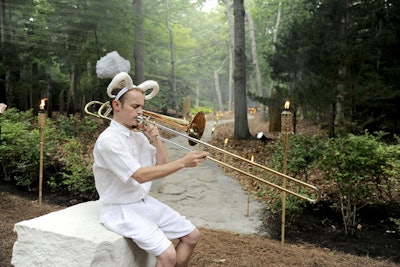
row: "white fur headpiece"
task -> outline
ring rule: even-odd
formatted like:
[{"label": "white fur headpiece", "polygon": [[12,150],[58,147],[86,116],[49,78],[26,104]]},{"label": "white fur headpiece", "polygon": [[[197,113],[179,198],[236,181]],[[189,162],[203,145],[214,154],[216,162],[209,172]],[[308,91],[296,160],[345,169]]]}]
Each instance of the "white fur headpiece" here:
[{"label": "white fur headpiece", "polygon": [[[157,82],[152,80],[149,80],[145,81],[139,85],[138,86],[134,85],[132,79],[128,73],[124,72],[120,72],[114,77],[110,83],[107,88],[107,93],[110,98],[114,98],[118,101],[122,96],[124,94],[128,91],[135,88],[143,91],[145,95],[145,100],[149,100],[153,98],[159,91],[159,86]],[[121,89],[117,95],[113,95],[112,92],[115,88]],[[150,89],[152,89],[152,91],[147,95],[146,96],[146,91]]]}]

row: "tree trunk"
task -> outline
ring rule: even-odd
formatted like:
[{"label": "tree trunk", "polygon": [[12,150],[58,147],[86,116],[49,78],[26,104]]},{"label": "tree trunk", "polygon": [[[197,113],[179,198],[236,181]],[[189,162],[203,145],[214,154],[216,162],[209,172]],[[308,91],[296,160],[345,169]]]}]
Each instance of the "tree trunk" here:
[{"label": "tree trunk", "polygon": [[331,107],[329,119],[329,124],[328,133],[330,138],[334,138],[336,136],[335,129],[335,120],[337,112],[337,103],[334,101],[335,102],[331,103]]},{"label": "tree trunk", "polygon": [[196,87],[196,93],[195,106],[198,107],[199,105],[200,89],[200,82],[201,81],[197,80]]},{"label": "tree trunk", "polygon": [[[246,16],[248,23],[251,42],[251,46],[252,56],[253,65],[256,76],[257,86],[257,90],[260,97],[263,97],[263,88],[261,75],[258,63],[257,49],[253,19],[250,13],[251,12],[246,12]],[[262,104],[260,104],[260,121],[262,122],[266,122],[265,106]]]},{"label": "tree trunk", "polygon": [[5,41],[5,35],[6,37],[5,29],[8,29],[8,27],[6,27],[7,23],[6,14],[6,0],[0,0],[0,28],[1,32],[0,33],[1,47],[3,50],[3,45]]},{"label": "tree trunk", "polygon": [[282,96],[278,91],[274,90],[271,96],[271,100],[273,100],[269,106],[269,118],[270,116],[269,132],[280,132],[281,130],[281,113],[284,106],[284,103],[281,102],[282,98]]},{"label": "tree trunk", "polygon": [[34,112],[34,114],[38,114],[40,101],[41,95],[40,97],[41,88],[38,88],[39,84],[39,67],[37,63],[31,63],[31,78],[33,82],[31,83],[30,90],[30,99],[29,108],[33,108]]},{"label": "tree trunk", "polygon": [[142,0],[132,0],[133,7],[134,27],[134,61],[135,66],[134,83],[139,84],[145,81],[145,77],[144,72],[145,72],[144,57],[144,40],[143,19],[143,15]]},{"label": "tree trunk", "polygon": [[[277,132],[281,130],[280,128],[281,118],[280,114],[281,108],[279,105],[270,105],[268,111],[269,109],[269,115],[270,121],[269,128],[269,132]],[[275,51],[275,45],[277,41],[278,32],[281,16],[281,9],[282,3],[280,0],[278,11],[277,18],[274,30],[274,34],[273,41],[272,51]],[[274,89],[274,82],[272,79],[270,86],[268,91],[267,89],[267,96],[272,98],[271,99],[275,98],[276,100],[279,100],[279,98],[276,98],[277,93]]]},{"label": "tree trunk", "polygon": [[78,76],[76,64],[72,68],[70,76],[70,84],[68,93],[67,110],[67,115],[72,114],[74,114],[75,110],[75,105],[76,107],[75,100],[75,92],[77,76]]},{"label": "tree trunk", "polygon": [[244,18],[245,14],[244,7],[244,0],[234,0],[234,93],[235,111],[234,134],[234,138],[240,140],[248,139],[250,135],[247,116],[247,107],[246,84],[246,64],[245,41],[245,27]]},{"label": "tree trunk", "polygon": [[169,25],[169,0],[166,1],[167,6],[166,11],[166,25],[169,33],[170,43],[170,60],[171,66],[172,86],[173,98],[174,104],[174,108],[177,113],[179,109],[178,102],[178,98],[176,80],[176,70],[174,58],[174,51],[173,34],[172,30]]},{"label": "tree trunk", "polygon": [[65,90],[61,90],[61,91],[58,96],[59,106],[59,112],[60,114],[64,114],[65,110]]},{"label": "tree trunk", "polygon": [[223,111],[223,108],[221,94],[219,84],[218,70],[214,70],[214,79],[216,95],[218,104],[218,111]]},{"label": "tree trunk", "polygon": [[218,71],[219,72],[221,70],[227,59],[227,57],[222,63],[220,67],[218,69],[214,70],[214,81],[216,93],[218,104],[219,111],[224,111],[223,106],[221,94],[219,83]]},{"label": "tree trunk", "polygon": [[233,95],[232,97],[233,87],[233,78],[234,56],[234,27],[233,8],[233,4],[232,2],[228,0],[224,0],[224,1],[226,5],[226,10],[229,28],[229,39],[230,43],[229,60],[229,68],[228,89],[228,111],[232,111],[232,103]]}]

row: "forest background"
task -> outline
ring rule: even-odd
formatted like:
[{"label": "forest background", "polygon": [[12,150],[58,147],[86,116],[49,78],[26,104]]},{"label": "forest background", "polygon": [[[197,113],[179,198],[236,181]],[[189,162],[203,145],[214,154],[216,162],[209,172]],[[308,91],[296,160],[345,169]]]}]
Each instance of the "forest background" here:
[{"label": "forest background", "polygon": [[[71,114],[82,111],[85,104],[91,100],[106,100],[105,88],[111,79],[96,77],[96,62],[110,52],[116,51],[131,64],[135,85],[150,79],[158,81],[162,89],[158,97],[149,103],[147,108],[155,111],[179,113],[182,107],[182,98],[190,96],[193,106],[202,106],[217,110],[230,110],[234,108],[233,76],[234,56],[234,10],[232,1],[219,1],[217,7],[208,12],[202,11],[203,1],[107,1],[86,0],[82,1],[14,1],[0,0],[1,33],[0,78],[6,81],[9,106],[24,110],[33,109],[37,113],[40,98],[45,97],[49,100],[48,111],[50,117],[53,110]],[[238,54],[244,54],[246,84],[242,91],[268,106],[272,130],[278,130],[280,115],[285,99],[291,99],[294,114],[320,120],[332,137],[339,131],[360,133],[367,129],[371,131],[383,130],[394,133],[399,131],[399,27],[398,5],[396,1],[277,1],[245,1],[246,13],[245,49]]]},{"label": "forest background", "polygon": [[[347,233],[354,233],[360,221],[359,210],[371,205],[388,212],[385,218],[391,227],[400,231],[400,147],[397,136],[399,132],[400,74],[400,4],[396,1],[307,0],[241,1],[218,0],[216,7],[209,11],[202,10],[205,1],[168,0],[162,1],[111,1],[89,0],[76,1],[14,0],[0,0],[1,43],[0,60],[0,78],[6,82],[9,109],[1,119],[0,151],[4,181],[11,182],[24,189],[37,190],[38,156],[38,132],[35,117],[39,110],[40,99],[47,98],[46,110],[48,117],[46,132],[45,171],[49,177],[44,189],[69,194],[84,200],[96,198],[91,171],[91,140],[105,125],[85,115],[83,111],[85,104],[92,100],[107,101],[106,88],[112,77],[99,77],[96,67],[99,60],[114,50],[131,64],[130,73],[136,85],[145,80],[156,80],[160,85],[160,94],[146,104],[146,109],[174,116],[182,116],[183,99],[190,99],[193,114],[200,110],[216,115],[223,111],[234,112],[234,132],[242,131],[238,139],[251,139],[246,117],[248,108],[254,108],[259,112],[261,121],[268,121],[270,137],[281,130],[281,113],[286,100],[291,101],[290,109],[294,116],[293,131],[297,131],[297,120],[312,121],[322,129],[324,135],[306,136],[297,133],[291,140],[288,170],[293,177],[317,183],[323,194],[322,200],[338,210]],[[281,145],[278,140],[269,147],[269,166],[282,170],[282,152]],[[263,188],[257,188],[255,194],[261,198],[270,195],[277,198],[267,200],[272,208],[279,209],[278,196]],[[304,210],[304,203],[289,198],[290,207],[294,219]],[[238,35],[236,18],[243,16],[243,33]],[[239,70],[237,61],[244,63]],[[244,82],[238,87],[237,80]]]}]

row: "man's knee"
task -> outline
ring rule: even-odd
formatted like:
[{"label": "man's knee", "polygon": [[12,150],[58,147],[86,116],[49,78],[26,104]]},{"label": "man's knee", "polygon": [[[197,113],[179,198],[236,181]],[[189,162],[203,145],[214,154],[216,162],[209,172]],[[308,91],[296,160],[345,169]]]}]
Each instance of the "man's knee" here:
[{"label": "man's knee", "polygon": [[167,249],[162,252],[158,257],[157,255],[157,262],[160,264],[157,266],[174,266],[176,263],[176,251],[173,245],[170,245]]},{"label": "man's knee", "polygon": [[181,239],[181,241],[189,245],[196,245],[200,237],[200,232],[198,228],[195,228],[193,231],[186,236]]}]

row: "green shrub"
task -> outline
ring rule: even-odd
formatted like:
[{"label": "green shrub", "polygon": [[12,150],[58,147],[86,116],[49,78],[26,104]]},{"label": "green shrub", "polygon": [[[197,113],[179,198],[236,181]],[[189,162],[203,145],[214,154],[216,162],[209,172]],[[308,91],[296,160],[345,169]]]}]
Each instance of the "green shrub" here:
[{"label": "green shrub", "polygon": [[26,118],[32,117],[31,111],[19,113],[14,109],[10,109],[2,116],[0,116],[1,130],[0,157],[2,164],[3,175],[7,181],[13,179],[17,185],[30,188],[31,184],[38,180],[39,166],[39,132],[37,128],[35,130],[32,126],[32,121]]},{"label": "green shrub", "polygon": [[381,142],[377,149],[377,153],[379,157],[385,160],[385,165],[381,166],[382,172],[377,175],[376,179],[376,183],[378,195],[378,199],[383,203],[388,202],[394,204],[399,203],[400,197],[400,146],[399,139],[397,139],[397,144],[392,144],[388,145]]},{"label": "green shrub", "polygon": [[[290,135],[289,141],[287,161],[287,174],[299,180],[304,180],[307,182],[310,172],[314,169],[318,160],[321,156],[321,149],[323,146],[323,139],[317,135],[311,137],[305,134]],[[304,200],[287,193],[286,206],[286,217],[288,223],[293,223],[304,210],[306,207],[306,203]],[[281,139],[269,146],[273,152],[270,158],[270,164],[273,169],[283,171],[283,145]],[[275,211],[282,209],[281,198],[281,194],[278,194],[273,197],[273,203],[271,203],[271,209]],[[299,193],[313,198],[314,196],[300,189]],[[296,185],[292,185],[292,189],[296,191]]]},{"label": "green shrub", "polygon": [[380,139],[367,133],[360,136],[351,135],[329,140],[326,144],[319,166],[325,173],[328,180],[332,182],[334,186],[334,191],[330,193],[337,197],[333,197],[334,205],[341,212],[346,234],[350,231],[353,232],[357,223],[357,216],[358,210],[368,204],[385,201],[377,194],[383,190],[392,195],[394,191],[399,190],[399,175],[398,177],[399,167],[398,156],[400,152],[398,145],[392,147],[378,140]]},{"label": "green shrub", "polygon": [[[94,179],[91,167],[92,167],[93,161],[84,153],[84,146],[80,144],[77,140],[72,140],[63,146],[63,149],[66,153],[65,157],[62,158],[61,161],[64,165],[65,170],[62,174],[63,178],[59,186],[65,186],[72,195],[80,197],[86,199],[90,199],[96,194],[96,190],[94,184]],[[53,183],[53,188],[55,185]]]},{"label": "green shrub", "polygon": [[[43,189],[55,190],[59,193],[66,192],[73,196],[89,199],[94,196],[95,187],[91,170],[92,162],[92,147],[94,142],[93,135],[103,127],[103,124],[99,124],[96,120],[89,117],[80,120],[73,116],[67,117],[63,116],[59,116],[56,120],[47,118],[44,136],[43,157],[43,174],[44,184],[49,186]],[[1,131],[0,150],[0,157],[2,165],[3,177],[16,185],[31,190],[38,190],[40,153],[39,149],[40,141],[40,137],[37,117],[33,116],[32,111],[20,112],[14,109],[10,109],[2,116],[0,116]]]},{"label": "green shrub", "polygon": [[[315,135],[311,137],[305,134],[298,134],[294,135],[291,135],[289,139],[287,166],[288,175],[289,175],[298,179],[303,179],[303,178],[307,181],[310,173],[315,166],[322,154],[322,149],[324,145],[324,140],[320,135]],[[271,148],[274,152],[270,159],[273,168],[279,170],[283,170],[283,145],[281,140],[278,140],[278,142],[274,143]]]}]

